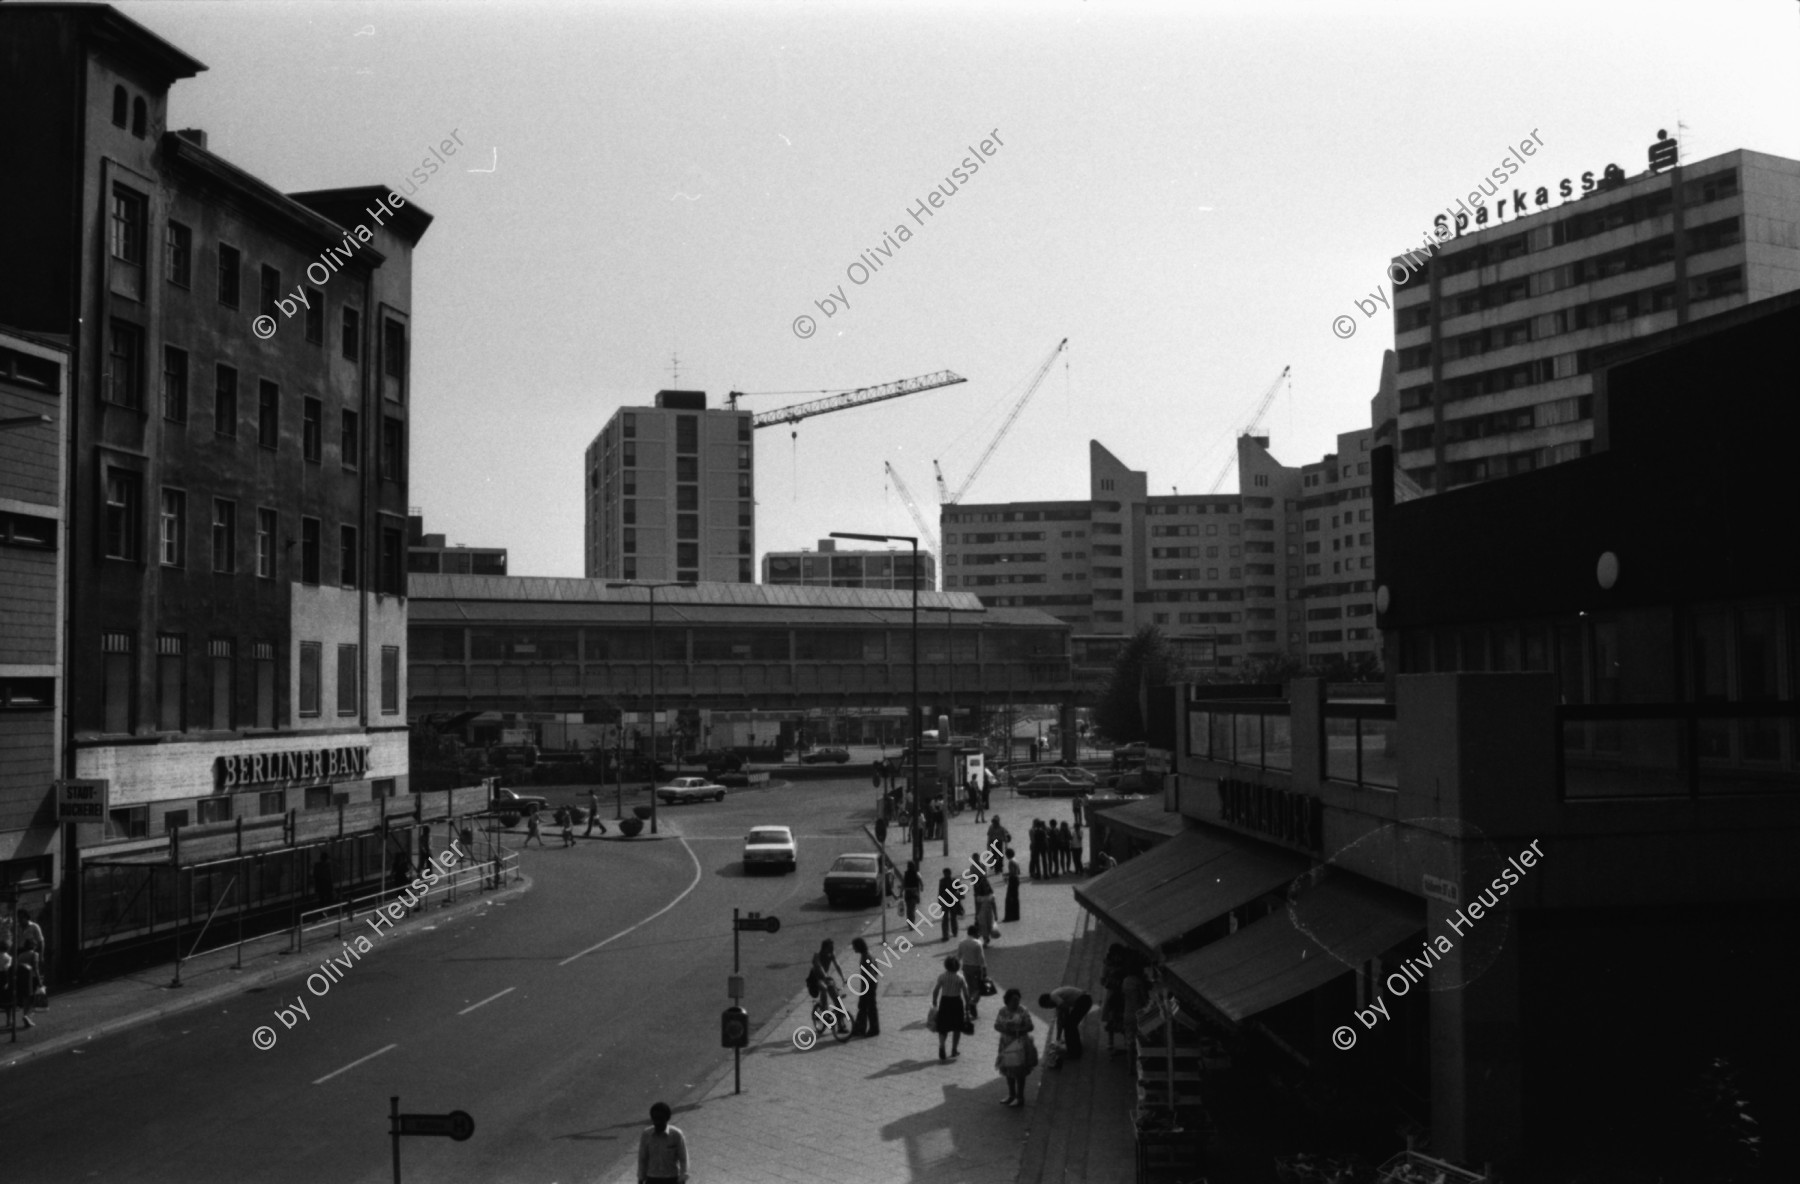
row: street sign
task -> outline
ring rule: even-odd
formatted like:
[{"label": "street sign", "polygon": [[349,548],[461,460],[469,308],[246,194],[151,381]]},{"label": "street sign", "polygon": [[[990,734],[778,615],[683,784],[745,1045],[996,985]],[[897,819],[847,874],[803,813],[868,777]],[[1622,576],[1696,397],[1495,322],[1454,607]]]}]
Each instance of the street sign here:
[{"label": "street sign", "polygon": [[780,927],[779,918],[772,916],[764,918],[759,913],[752,913],[736,920],[736,930],[741,931],[759,931],[771,933],[778,932]]},{"label": "street sign", "polygon": [[445,1114],[398,1114],[396,1134],[405,1135],[447,1136],[457,1141],[464,1141],[471,1137],[474,1127],[473,1119],[468,1113],[458,1110]]},{"label": "street sign", "polygon": [[105,823],[108,814],[109,781],[105,779],[70,779],[55,782],[56,798],[56,822],[68,822]]},{"label": "street sign", "polygon": [[1422,873],[1421,889],[1423,894],[1454,906],[1460,903],[1459,884],[1454,880],[1437,877],[1428,873]]}]

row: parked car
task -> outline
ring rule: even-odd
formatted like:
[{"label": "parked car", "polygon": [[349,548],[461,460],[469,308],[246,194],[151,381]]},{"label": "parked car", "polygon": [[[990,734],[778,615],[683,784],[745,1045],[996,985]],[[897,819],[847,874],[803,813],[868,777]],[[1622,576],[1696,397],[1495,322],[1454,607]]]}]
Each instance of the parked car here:
[{"label": "parked car", "polygon": [[1117,793],[1127,793],[1144,794],[1148,789],[1145,772],[1141,768],[1130,772],[1109,777],[1103,783],[1107,790]]},{"label": "parked car", "polygon": [[883,873],[878,857],[873,854],[849,853],[838,856],[824,876],[824,891],[829,903],[834,907],[847,900],[865,899],[880,906],[892,885],[893,876],[891,871]]},{"label": "parked car", "polygon": [[1078,780],[1064,776],[1060,771],[1042,771],[1019,783],[1016,788],[1019,794],[1028,797],[1059,796],[1073,797],[1091,793],[1097,788],[1093,782]]},{"label": "parked car", "polygon": [[752,829],[746,837],[743,848],[743,862],[746,873],[759,869],[773,868],[787,872],[797,871],[797,849],[792,830],[785,826],[759,826]]},{"label": "parked car", "polygon": [[830,762],[835,763],[847,763],[851,756],[845,748],[827,746],[815,748],[800,757],[801,763],[810,764]]},{"label": "parked car", "polygon": [[1141,763],[1145,762],[1148,746],[1146,741],[1136,741],[1115,747],[1112,754],[1115,761]]},{"label": "parked car", "polygon": [[521,794],[509,788],[499,788],[494,791],[489,810],[497,816],[502,826],[510,828],[523,817],[542,810],[547,811],[549,806],[548,799],[540,795]]},{"label": "parked car", "polygon": [[743,769],[745,762],[743,756],[728,750],[704,750],[693,754],[686,762],[705,768],[709,776],[715,776],[722,772],[738,772]]},{"label": "parked car", "polygon": [[666,804],[710,800],[722,802],[726,795],[726,788],[704,777],[679,777],[656,789],[657,799]]}]

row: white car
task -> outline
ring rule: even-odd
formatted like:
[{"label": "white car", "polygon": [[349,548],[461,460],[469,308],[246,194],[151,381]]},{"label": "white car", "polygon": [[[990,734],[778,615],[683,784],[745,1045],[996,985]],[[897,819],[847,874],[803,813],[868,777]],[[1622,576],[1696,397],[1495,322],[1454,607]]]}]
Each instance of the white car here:
[{"label": "white car", "polygon": [[785,826],[759,826],[752,829],[746,837],[743,849],[743,861],[746,872],[766,868],[774,868],[787,872],[797,871],[797,849],[792,830]]},{"label": "white car", "polygon": [[658,800],[666,804],[673,804],[706,800],[723,801],[727,792],[725,787],[701,777],[679,777],[656,789]]}]

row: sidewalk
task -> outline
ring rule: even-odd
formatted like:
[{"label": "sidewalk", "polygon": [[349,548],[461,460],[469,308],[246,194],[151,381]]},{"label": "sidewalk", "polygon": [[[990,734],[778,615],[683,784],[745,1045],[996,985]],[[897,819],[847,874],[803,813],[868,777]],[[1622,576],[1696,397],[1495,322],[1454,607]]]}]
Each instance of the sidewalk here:
[{"label": "sidewalk", "polygon": [[[838,1044],[829,1037],[803,1053],[791,1042],[794,1031],[809,1024],[811,1001],[803,991],[755,1032],[742,1057],[743,1093],[734,1095],[732,1067],[672,1105],[692,1150],[695,1179],[722,1184],[798,1184],[816,1181],[893,1184],[1005,1184],[1085,1180],[1109,1184],[1133,1178],[1129,1088],[1123,1057],[1109,1065],[1096,1007],[1082,1028],[1089,1051],[1082,1060],[1030,1075],[1026,1107],[1005,1108],[1006,1085],[995,1070],[997,995],[981,1001],[974,1036],[963,1037],[959,1059],[939,1062],[936,1037],[924,1027],[932,986],[955,942],[941,943],[938,922],[928,922],[922,906],[918,933],[888,911],[888,948],[899,951],[901,936],[914,943],[884,971],[878,988],[881,1036]],[[1042,1048],[1049,1018],[1035,1005],[1038,995],[1068,981],[1099,994],[1096,975],[1103,948],[1070,890],[1077,876],[1036,883],[1021,879],[1021,914],[987,950],[989,973],[1001,990],[1020,988],[1038,1026],[1034,1035]],[[946,865],[957,875],[986,843],[986,827],[966,811],[950,823],[950,859],[942,857],[943,841],[929,842],[921,871],[929,894]],[[1060,817],[1066,805],[1001,796],[995,802],[1025,869],[1025,835],[1032,817]],[[846,931],[835,937],[840,962],[854,974],[850,938],[861,935],[879,961],[882,918],[846,919]],[[629,1158],[600,1180],[607,1184],[635,1184],[635,1148],[628,1138]],[[889,851],[904,863],[911,850],[890,833]],[[992,879],[1003,906],[1004,877]],[[1022,1157],[1033,1174],[1021,1174]]]},{"label": "sidewalk", "polygon": [[[239,949],[235,944],[187,959],[180,966],[180,986],[174,986],[175,968],[172,962],[157,964],[118,978],[67,988],[51,996],[49,1010],[34,1012],[35,1027],[11,1033],[4,1030],[4,1012],[0,1010],[0,1070],[43,1056],[76,1048],[90,1040],[227,998],[252,988],[317,971],[319,961],[338,949],[333,928],[310,931],[301,952],[290,955],[291,929],[244,940],[238,969]],[[498,890],[461,886],[452,905],[447,888],[435,887],[416,913],[398,924],[385,940],[397,940],[496,902],[512,899],[533,887],[529,877],[520,877]]]}]

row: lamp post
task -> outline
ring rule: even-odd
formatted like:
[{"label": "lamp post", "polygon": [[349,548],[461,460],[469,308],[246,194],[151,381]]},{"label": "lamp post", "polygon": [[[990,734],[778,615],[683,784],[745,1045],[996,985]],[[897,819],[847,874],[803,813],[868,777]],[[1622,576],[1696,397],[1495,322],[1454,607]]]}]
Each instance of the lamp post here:
[{"label": "lamp post", "polygon": [[622,582],[607,582],[607,589],[642,588],[647,589],[649,608],[650,672],[650,754],[651,772],[650,785],[652,834],[658,833],[657,795],[655,781],[657,764],[656,733],[658,652],[656,644],[655,591],[660,588],[675,587],[695,587],[695,581],[668,581],[652,583]]},{"label": "lamp post", "polygon": [[[922,746],[922,722],[920,714],[919,673],[919,589],[918,540],[916,536],[831,532],[831,538],[878,542],[905,542],[910,545],[912,553],[911,591],[911,698],[910,715],[912,735],[912,748],[911,793],[916,804],[920,802],[920,754]],[[944,834],[945,854],[948,855],[947,813]]]}]

